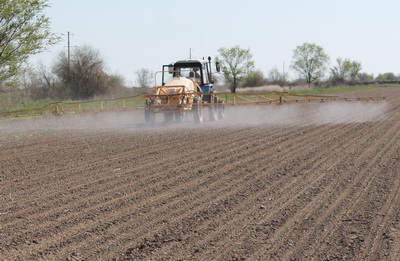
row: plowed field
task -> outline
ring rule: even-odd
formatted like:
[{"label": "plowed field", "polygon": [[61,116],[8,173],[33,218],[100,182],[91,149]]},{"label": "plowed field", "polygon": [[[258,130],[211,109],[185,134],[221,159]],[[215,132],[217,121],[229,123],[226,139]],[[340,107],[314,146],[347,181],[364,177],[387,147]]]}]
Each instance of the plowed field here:
[{"label": "plowed field", "polygon": [[0,260],[400,260],[400,88],[385,88],[345,92],[340,95],[353,97],[386,96],[387,101],[341,103],[274,105],[226,109],[226,120],[195,125],[188,119],[179,124],[160,125],[150,128],[145,126],[142,112],[103,113],[19,120],[0,121]]}]

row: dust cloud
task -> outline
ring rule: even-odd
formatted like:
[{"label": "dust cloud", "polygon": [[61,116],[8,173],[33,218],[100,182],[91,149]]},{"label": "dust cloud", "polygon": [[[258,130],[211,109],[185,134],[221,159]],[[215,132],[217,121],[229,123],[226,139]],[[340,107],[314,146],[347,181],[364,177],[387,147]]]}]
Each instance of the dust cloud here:
[{"label": "dust cloud", "polygon": [[8,120],[0,120],[0,132],[38,131],[45,130],[68,130],[87,131],[132,130],[136,129],[143,130],[156,130],[212,127],[230,127],[260,125],[275,126],[314,125],[371,122],[382,120],[384,118],[387,107],[386,102],[335,102],[329,103],[290,104],[276,105],[240,106],[226,106],[225,111],[225,119],[213,122],[209,120],[208,112],[208,108],[204,108],[204,122],[200,125],[195,125],[193,121],[193,115],[188,113],[184,119],[180,122],[165,123],[164,118],[162,114],[156,114],[156,126],[146,126],[143,111],[106,112],[42,117],[26,119]]},{"label": "dust cloud", "polygon": [[[121,112],[107,112],[76,114],[70,114],[58,116],[38,117],[26,119],[0,120],[0,131],[29,131],[52,130],[70,130],[85,131],[108,130],[135,128],[139,128],[143,125],[144,119],[143,112],[141,113],[129,111],[125,111]],[[138,125],[134,122],[139,122]]]},{"label": "dust cloud", "polygon": [[310,125],[333,124],[371,122],[378,121],[383,119],[387,108],[386,102],[333,102],[331,103],[318,103],[296,104],[271,105],[243,107],[231,107],[226,109],[226,118],[224,121],[226,125],[230,126],[246,124],[257,125],[272,125],[276,126],[283,125],[287,126],[298,125]]}]

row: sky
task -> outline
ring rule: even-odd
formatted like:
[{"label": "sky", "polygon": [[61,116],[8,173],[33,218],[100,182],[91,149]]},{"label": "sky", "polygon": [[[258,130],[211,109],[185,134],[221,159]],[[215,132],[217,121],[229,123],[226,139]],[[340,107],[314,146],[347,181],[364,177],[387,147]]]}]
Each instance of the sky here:
[{"label": "sky", "polygon": [[233,0],[70,0],[49,0],[50,7],[44,10],[44,14],[50,18],[52,32],[62,37],[62,41],[51,47],[45,52],[32,57],[31,61],[33,65],[41,63],[50,68],[59,52],[67,50],[67,33],[71,32],[70,41],[71,48],[87,45],[99,51],[105,62],[109,73],[122,75],[128,86],[136,86],[136,70],[145,68],[155,72],[161,70],[162,65],[189,58],[217,57],[219,48],[228,48],[239,46],[244,49],[250,49],[256,69],[262,71],[266,78],[271,69],[276,68],[281,71],[289,72],[289,76],[294,80],[298,75],[290,69],[294,48],[305,43],[314,43],[322,47],[330,58],[330,66],[334,65],[337,58],[346,58],[360,62],[363,67],[362,71],[376,76],[380,73],[392,72],[400,75],[400,35],[399,31],[400,19],[400,0]]}]

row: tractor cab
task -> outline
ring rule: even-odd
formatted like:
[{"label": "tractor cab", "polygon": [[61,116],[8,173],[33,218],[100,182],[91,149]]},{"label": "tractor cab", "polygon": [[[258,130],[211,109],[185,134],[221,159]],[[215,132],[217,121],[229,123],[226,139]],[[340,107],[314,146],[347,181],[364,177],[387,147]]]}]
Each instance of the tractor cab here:
[{"label": "tractor cab", "polygon": [[[178,61],[173,64],[165,65],[163,66],[162,83],[163,86],[174,77],[184,77],[194,82],[196,92],[200,92],[206,94],[208,94],[212,92],[213,81],[212,77],[211,64],[211,59],[209,56],[208,61],[202,60],[184,60]],[[217,68],[218,71],[218,65]]]}]

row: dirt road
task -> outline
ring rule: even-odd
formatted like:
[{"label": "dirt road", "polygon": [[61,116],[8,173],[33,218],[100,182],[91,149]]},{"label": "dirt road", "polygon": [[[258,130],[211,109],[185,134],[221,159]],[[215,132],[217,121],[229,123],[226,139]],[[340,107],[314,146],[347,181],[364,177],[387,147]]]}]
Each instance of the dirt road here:
[{"label": "dirt road", "polygon": [[144,126],[143,115],[131,112],[68,116],[9,121],[0,121],[0,260],[400,260],[400,88],[387,88],[345,92],[346,96],[387,96],[387,102],[287,105],[270,105],[255,108],[227,109],[227,119],[221,122],[207,122],[200,126],[193,125],[191,121],[184,121],[182,125],[158,126],[151,128]]}]

